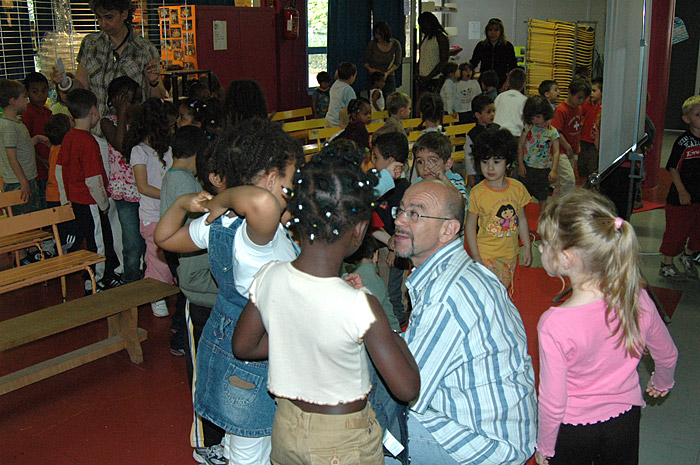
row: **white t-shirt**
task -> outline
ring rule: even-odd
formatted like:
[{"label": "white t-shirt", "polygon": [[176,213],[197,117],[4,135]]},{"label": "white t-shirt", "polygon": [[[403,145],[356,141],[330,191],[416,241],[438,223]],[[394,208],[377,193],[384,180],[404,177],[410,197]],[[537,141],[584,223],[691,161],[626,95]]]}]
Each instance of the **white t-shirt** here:
[{"label": "white t-shirt", "polygon": [[476,79],[470,79],[468,80],[461,80],[456,83],[457,103],[455,110],[459,113],[468,112],[472,110],[471,103],[474,97],[482,92],[480,85]]},{"label": "white t-shirt", "polygon": [[268,390],[274,395],[321,405],[333,405],[350,402],[364,398],[370,391],[368,359],[363,341],[364,335],[376,319],[367,299],[368,291],[355,289],[339,277],[317,277],[298,270],[290,263],[273,262],[263,266],[256,275],[250,290],[250,299],[258,308],[268,335],[268,355],[269,361]]},{"label": "white t-shirt", "polygon": [[[280,223],[274,237],[268,244],[262,245],[255,244],[247,235],[247,223],[245,219],[236,232],[235,239],[235,246],[233,250],[233,268],[236,284],[236,290],[244,297],[248,298],[248,290],[255,274],[262,266],[274,260],[285,261],[292,261],[298,256],[294,244]],[[208,214],[192,221],[189,226],[190,237],[195,245],[202,249],[209,249],[209,226],[205,222]],[[224,227],[228,227],[235,221],[237,217],[222,216],[222,223]]]},{"label": "white t-shirt", "polygon": [[442,98],[444,106],[444,110],[446,114],[451,114],[457,111],[458,96],[456,92],[456,81],[450,78],[446,78],[440,91],[440,97]]},{"label": "white t-shirt", "polygon": [[[156,151],[143,142],[132,148],[130,159],[130,164],[133,168],[136,165],[145,165],[147,172],[147,184],[160,190],[163,178],[172,164],[172,153],[170,147],[164,155],[164,159],[165,165],[161,162]],[[142,222],[158,222],[160,218],[160,200],[141,194],[139,202],[139,217]]]},{"label": "white t-shirt", "polygon": [[523,119],[523,110],[527,97],[520,92],[515,90],[509,90],[498,95],[495,100],[495,115],[494,122],[503,128],[509,130],[513,136],[520,137],[524,126]]}]

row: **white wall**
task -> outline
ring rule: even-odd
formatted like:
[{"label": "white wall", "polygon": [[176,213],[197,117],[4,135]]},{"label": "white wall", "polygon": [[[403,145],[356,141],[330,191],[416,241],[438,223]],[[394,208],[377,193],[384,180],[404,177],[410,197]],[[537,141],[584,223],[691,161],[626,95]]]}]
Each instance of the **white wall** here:
[{"label": "white wall", "polygon": [[577,21],[598,21],[596,27],[596,43],[601,55],[604,51],[605,19],[607,4],[607,0],[493,0],[489,1],[479,0],[447,0],[453,3],[457,3],[458,13],[445,14],[447,26],[457,26],[460,35],[449,38],[451,45],[459,45],[465,50],[456,57],[458,62],[468,61],[478,40],[468,40],[468,29],[470,21],[480,21],[480,39],[484,36],[483,31],[486,24],[490,18],[497,17],[503,21],[507,37],[515,46],[527,46],[527,26],[524,22],[530,18],[544,20],[550,19],[573,22]]}]

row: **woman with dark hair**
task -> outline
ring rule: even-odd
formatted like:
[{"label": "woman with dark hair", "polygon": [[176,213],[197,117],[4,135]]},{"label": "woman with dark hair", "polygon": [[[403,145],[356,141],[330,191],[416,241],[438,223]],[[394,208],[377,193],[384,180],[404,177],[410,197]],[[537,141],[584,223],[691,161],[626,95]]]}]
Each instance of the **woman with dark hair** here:
[{"label": "woman with dark hair", "polygon": [[480,73],[493,69],[497,73],[499,80],[499,89],[504,85],[508,72],[517,66],[514,49],[513,45],[506,38],[503,22],[497,18],[490,19],[485,28],[485,37],[482,41],[478,42],[473,52],[471,63],[475,70],[480,64]]},{"label": "woman with dark hair", "polygon": [[91,90],[98,98],[98,109],[101,116],[109,116],[107,89],[110,82],[117,77],[128,76],[139,84],[142,90],[142,100],[150,97],[161,98],[167,96],[160,77],[159,54],[154,45],[139,35],[131,25],[133,6],[130,0],[90,0],[90,7],[101,30],[87,35],[82,41],[77,59],[77,68],[74,79],[66,78],[68,82],[62,85],[65,76],[64,72],[54,67],[51,78],[57,85],[59,89],[66,92],[72,88],[82,88]]},{"label": "woman with dark hair", "polygon": [[386,97],[396,90],[396,82],[394,73],[400,66],[404,56],[404,50],[400,42],[392,37],[391,31],[388,22],[380,21],[375,24],[373,30],[374,40],[370,41],[366,50],[364,65],[369,74],[380,72],[385,75],[386,80],[383,92]]},{"label": "woman with dark hair", "polygon": [[257,82],[252,80],[234,80],[230,84],[226,92],[224,103],[224,109],[229,125],[234,126],[244,120],[256,117],[267,119],[268,117],[265,95]]},{"label": "woman with dark hair", "polygon": [[419,15],[418,20],[419,29],[422,37],[419,46],[420,57],[418,64],[418,71],[416,75],[416,79],[419,88],[419,92],[428,91],[439,93],[440,82],[437,76],[440,75],[444,66],[448,62],[449,56],[449,41],[445,30],[435,15],[430,12],[424,12]]}]

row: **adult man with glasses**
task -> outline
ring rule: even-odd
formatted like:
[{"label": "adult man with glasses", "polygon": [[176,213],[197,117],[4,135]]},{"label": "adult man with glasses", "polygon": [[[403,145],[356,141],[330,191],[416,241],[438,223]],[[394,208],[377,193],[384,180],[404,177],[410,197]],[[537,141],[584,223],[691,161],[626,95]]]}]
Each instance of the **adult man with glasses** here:
[{"label": "adult man with glasses", "polygon": [[413,307],[408,329],[404,337],[419,366],[421,377],[421,393],[409,413],[409,453],[412,465],[437,464],[522,464],[533,454],[536,434],[536,412],[533,367],[528,353],[523,323],[507,292],[494,275],[467,255],[460,235],[464,213],[463,198],[453,186],[440,180],[425,180],[411,186],[405,193],[399,207],[394,210],[395,232],[392,238],[396,256],[412,259],[415,268],[406,283]]}]

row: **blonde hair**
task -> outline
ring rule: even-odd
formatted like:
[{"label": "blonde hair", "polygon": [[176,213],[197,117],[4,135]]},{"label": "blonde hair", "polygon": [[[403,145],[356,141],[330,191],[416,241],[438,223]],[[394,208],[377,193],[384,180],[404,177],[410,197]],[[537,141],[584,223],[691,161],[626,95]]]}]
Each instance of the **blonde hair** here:
[{"label": "blonde hair", "polygon": [[603,294],[607,305],[606,318],[608,326],[617,321],[610,336],[619,335],[618,347],[623,345],[626,352],[633,356],[640,356],[643,346],[640,334],[637,303],[641,277],[638,266],[639,247],[635,232],[631,224],[617,217],[613,204],[606,198],[599,194],[581,188],[577,188],[548,203],[539,220],[538,232],[542,237],[554,250],[561,251],[573,249],[581,255],[584,272],[588,277],[590,283],[597,286]]},{"label": "blonde hair", "polygon": [[689,114],[696,105],[700,105],[700,95],[696,95],[690,97],[685,100],[682,106],[682,114],[685,115]]}]

